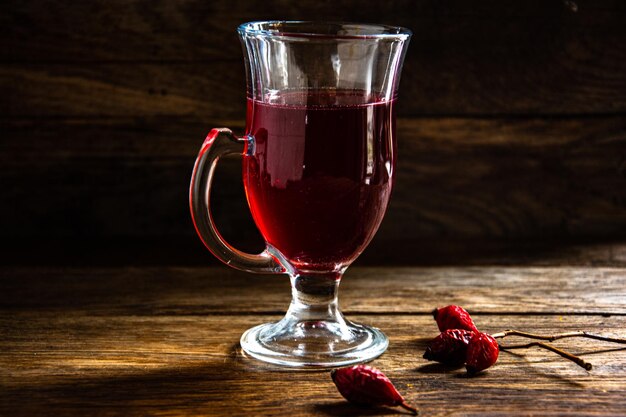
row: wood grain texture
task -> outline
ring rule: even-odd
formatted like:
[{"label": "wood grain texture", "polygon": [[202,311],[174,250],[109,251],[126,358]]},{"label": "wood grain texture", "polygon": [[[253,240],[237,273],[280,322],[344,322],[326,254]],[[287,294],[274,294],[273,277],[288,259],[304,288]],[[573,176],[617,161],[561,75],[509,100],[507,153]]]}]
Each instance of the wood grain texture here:
[{"label": "wood grain texture", "polygon": [[[355,407],[344,401],[336,391],[327,372],[297,372],[281,370],[244,357],[238,349],[238,338],[245,329],[262,321],[275,320],[279,316],[117,316],[95,317],[87,315],[73,316],[12,312],[0,318],[1,341],[0,413],[21,416],[49,413],[65,416],[89,415],[255,415],[294,416],[373,415],[396,414],[394,410]],[[365,316],[351,318],[378,326],[390,337],[390,350],[371,364],[384,370],[410,402],[419,408],[421,416],[478,415],[526,415],[619,416],[626,412],[624,351],[610,344],[572,339],[559,344],[593,363],[594,369],[589,373],[547,352],[529,349],[518,356],[502,353],[496,366],[478,378],[464,378],[462,370],[451,370],[426,362],[421,356],[427,341],[437,333],[433,320],[426,316]],[[583,328],[614,335],[623,334],[626,327],[625,317],[526,317],[501,315],[487,316],[476,315],[476,321],[481,328],[490,332],[513,326],[540,333]]]},{"label": "wood grain texture", "polygon": [[[395,189],[387,215],[374,242],[404,242],[428,238],[554,238],[626,236],[626,120],[620,117],[588,119],[500,119],[431,118],[398,120],[399,162]],[[188,184],[197,150],[210,127],[227,125],[242,133],[242,122],[214,119],[203,122],[191,118],[134,118],[129,116],[108,119],[72,118],[5,121],[1,123],[4,137],[0,144],[0,179],[11,186],[3,188],[3,199],[13,203],[0,206],[0,222],[4,236],[61,236],[72,238],[126,236],[182,236],[195,239],[187,207]],[[258,247],[260,239],[249,213],[243,190],[239,159],[233,158],[220,163],[215,183],[214,214],[222,232],[233,243],[246,248]]]},{"label": "wood grain texture", "polygon": [[[563,266],[600,267],[626,267],[626,244],[613,240],[591,241],[587,238],[579,239],[464,239],[434,238],[385,241],[377,238],[373,240],[351,267],[374,266],[420,266],[424,267],[473,266],[526,266],[549,267]],[[84,236],[70,239],[66,237],[54,238],[13,237],[0,242],[0,267],[84,267],[101,267],[114,268],[131,266],[138,267],[168,267],[173,266],[196,267],[224,266],[205,247],[196,236],[186,237],[163,235],[142,237],[104,237]],[[263,249],[262,241],[248,240],[249,248],[241,242],[245,235],[237,234],[238,239],[230,239],[240,248],[252,253]]]},{"label": "wood grain texture", "polygon": [[[297,372],[266,365],[242,355],[238,343],[242,331],[256,324],[278,319],[288,300],[288,282],[281,277],[254,276],[223,268],[102,268],[0,268],[0,415],[28,416],[45,414],[110,416],[179,415],[343,416],[396,414],[397,409],[356,407],[341,399],[326,372]],[[345,277],[340,297],[350,319],[379,327],[390,337],[390,348],[371,364],[383,370],[411,403],[420,408],[420,416],[520,416],[527,415],[622,416],[626,411],[626,350],[620,345],[582,339],[559,340],[553,343],[582,357],[595,366],[589,373],[549,352],[535,349],[500,354],[497,365],[476,378],[466,378],[462,369],[445,368],[421,359],[426,343],[439,332],[429,312],[433,306],[456,302],[470,309],[479,329],[491,333],[511,328],[544,334],[581,330],[626,338],[626,267],[516,267],[354,268]],[[597,258],[597,248],[591,247],[571,260]],[[626,259],[622,245],[613,247],[614,260]],[[512,337],[505,342],[517,344],[521,339]]]},{"label": "wood grain texture", "polygon": [[[397,0],[365,5],[355,0],[290,2],[283,0],[253,1],[92,1],[86,4],[56,0],[10,1],[0,3],[0,24],[4,31],[0,41],[0,180],[2,186],[0,212],[0,235],[5,241],[37,239],[65,240],[66,252],[107,239],[129,238],[180,241],[195,239],[187,208],[188,181],[195,156],[203,137],[212,126],[227,126],[242,132],[245,107],[245,85],[241,51],[234,29],[240,22],[269,18],[374,21],[409,26],[414,32],[403,75],[398,126],[400,153],[397,185],[389,211],[374,244],[382,248],[379,259],[388,258],[391,248],[431,239],[617,239],[626,237],[626,8],[618,0],[500,2],[492,1],[471,4],[458,0]],[[220,166],[214,203],[215,215],[222,232],[231,242],[249,251],[261,243],[245,204],[237,160],[230,160]],[[176,251],[176,245],[167,243],[154,251]]]},{"label": "wood grain texture", "polygon": [[[88,411],[96,415],[123,411],[127,415],[162,413],[170,415],[243,415],[250,412],[259,415],[356,415],[391,412],[383,409],[370,411],[347,405],[336,392],[326,372],[309,373],[280,371],[241,356],[236,346],[240,332],[257,322],[252,318],[140,318],[124,317],[39,320],[27,315],[16,317],[12,322],[2,321],[2,329],[10,334],[10,344],[3,340],[3,364],[9,372],[3,382],[0,406],[17,415],[27,415],[43,411],[47,406],[58,415],[71,415]],[[391,350],[372,364],[385,370],[410,401],[419,407],[423,415],[460,415],[475,412],[484,415],[496,415],[504,410],[515,415],[546,409],[555,413],[569,411],[578,402],[585,407],[572,415],[616,415],[624,410],[624,399],[619,395],[623,387],[623,351],[606,351],[606,345],[592,347],[579,341],[569,342],[567,347],[595,363],[595,369],[589,374],[541,352],[531,351],[522,358],[504,354],[495,368],[480,378],[459,378],[461,371],[443,370],[426,362],[419,357],[426,341],[433,333],[432,323],[425,318],[404,317],[388,318],[362,316],[357,319],[379,325],[391,338]],[[602,320],[577,318],[566,323],[552,320],[525,320],[508,316],[499,316],[482,320],[488,328],[513,320],[522,327],[537,331],[583,327],[599,330],[608,325],[623,328],[623,319]],[[15,411],[9,407],[19,398],[31,398]],[[492,408],[502,397],[511,402],[500,408]],[[27,337],[44,336],[46,342],[34,343]],[[577,397],[573,404],[563,401],[573,394]],[[24,361],[25,357],[33,357],[22,367],[13,366]]]},{"label": "wood grain texture", "polygon": [[[235,118],[240,106],[234,98],[243,92],[243,74],[240,47],[234,28],[242,22],[269,18],[335,20],[369,21],[407,26],[414,31],[403,79],[403,95],[412,99],[403,101],[401,114],[522,114],[623,113],[626,108],[626,30],[623,23],[626,12],[621,2],[614,0],[565,2],[559,1],[500,2],[493,1],[471,4],[458,0],[390,1],[367,5],[354,0],[293,2],[276,0],[262,2],[238,1],[98,1],[78,6],[71,2],[38,0],[29,2],[3,1],[0,23],[6,32],[0,40],[0,60],[5,63],[3,95],[10,97],[16,111],[38,112],[40,105],[77,112],[115,111],[111,104],[120,101],[137,105],[136,111],[142,111],[152,92],[158,94],[166,90],[168,96],[160,105],[172,112],[191,111],[200,116],[206,102],[219,99],[222,113]],[[94,100],[89,107],[81,106],[82,96],[89,91],[102,95],[102,101]],[[55,97],[66,92],[69,100],[54,107]]]},{"label": "wood grain texture", "polygon": [[4,65],[0,71],[0,83],[4,97],[0,108],[5,117],[19,118],[72,117],[108,118],[117,117],[192,116],[197,120],[245,118],[245,76],[242,62],[216,62],[208,64],[174,64],[170,65],[105,63],[96,65],[60,64]]},{"label": "wood grain texture", "polygon": [[[341,284],[341,304],[344,311],[351,314],[412,314],[429,315],[434,307],[449,304],[460,304],[473,313],[506,314],[603,314],[626,315],[626,272],[625,268],[597,267],[476,267],[357,267],[349,269]],[[263,314],[283,314],[290,301],[289,279],[285,276],[261,276],[244,273],[223,266],[211,268],[164,267],[156,268],[31,268],[21,267],[1,269],[0,288],[0,309],[17,313],[30,310],[45,311],[76,315],[142,314],[149,315]],[[253,297],[258,292],[263,296]]]}]

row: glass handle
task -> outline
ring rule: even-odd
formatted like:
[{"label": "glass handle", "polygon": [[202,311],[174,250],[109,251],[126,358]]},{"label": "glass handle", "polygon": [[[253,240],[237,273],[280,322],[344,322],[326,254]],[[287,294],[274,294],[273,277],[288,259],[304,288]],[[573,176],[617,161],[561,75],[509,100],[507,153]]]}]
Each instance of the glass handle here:
[{"label": "glass handle", "polygon": [[259,254],[249,254],[238,250],[227,243],[216,228],[210,209],[210,203],[211,187],[216,166],[221,157],[231,154],[243,154],[247,142],[255,140],[251,137],[238,138],[227,128],[211,129],[203,144],[194,166],[190,187],[190,208],[193,222],[197,232],[206,247],[220,260],[230,266],[244,271],[258,273],[282,273],[287,271],[278,260],[266,249]]}]

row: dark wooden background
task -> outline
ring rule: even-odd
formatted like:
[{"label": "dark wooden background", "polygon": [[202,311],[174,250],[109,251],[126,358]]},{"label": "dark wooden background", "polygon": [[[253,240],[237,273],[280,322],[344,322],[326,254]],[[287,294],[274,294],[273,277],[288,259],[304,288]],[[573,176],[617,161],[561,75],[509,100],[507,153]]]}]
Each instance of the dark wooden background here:
[{"label": "dark wooden background", "polygon": [[[472,242],[525,242],[527,249],[580,242],[626,238],[626,2],[619,0],[544,0],[522,1],[402,0],[367,2],[352,0],[281,1],[195,0],[94,0],[83,2],[43,0],[3,0],[0,4],[0,238],[2,263],[132,262],[213,263],[197,239],[188,214],[188,182],[197,150],[210,127],[227,126],[241,133],[245,114],[245,84],[242,56],[235,29],[243,21],[267,19],[327,19],[386,23],[407,26],[414,31],[402,78],[398,120],[399,154],[398,181],[386,219],[362,262],[427,263],[441,241],[456,249],[454,256],[472,256]],[[220,164],[214,207],[222,231],[229,240],[246,249],[258,248],[260,239],[247,211],[237,158]]]}]

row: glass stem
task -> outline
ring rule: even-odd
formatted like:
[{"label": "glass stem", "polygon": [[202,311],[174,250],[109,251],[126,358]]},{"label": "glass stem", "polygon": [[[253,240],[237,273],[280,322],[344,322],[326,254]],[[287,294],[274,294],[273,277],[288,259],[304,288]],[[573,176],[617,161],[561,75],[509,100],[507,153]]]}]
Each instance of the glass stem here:
[{"label": "glass stem", "polygon": [[338,302],[338,289],[343,272],[325,272],[323,273],[304,273],[297,275],[291,276],[292,294],[292,300],[287,315],[299,322],[308,322],[313,325],[317,322],[334,322],[345,325],[345,321],[339,309]]},{"label": "glass stem", "polygon": [[292,292],[292,301],[286,314],[280,321],[261,325],[251,328],[242,335],[241,345],[245,352],[256,358],[276,364],[294,366],[335,367],[365,362],[383,353],[388,345],[388,339],[378,329],[350,322],[344,318],[339,308],[337,294],[343,271],[330,273],[299,273],[291,276]]}]

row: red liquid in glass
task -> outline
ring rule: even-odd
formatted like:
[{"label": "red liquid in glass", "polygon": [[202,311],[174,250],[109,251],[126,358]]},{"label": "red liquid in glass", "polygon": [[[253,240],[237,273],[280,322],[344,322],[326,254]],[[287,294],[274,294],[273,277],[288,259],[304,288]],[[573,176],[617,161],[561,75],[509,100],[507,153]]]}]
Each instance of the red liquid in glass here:
[{"label": "red liquid in glass", "polygon": [[247,133],[255,137],[254,150],[248,149],[252,155],[244,156],[243,167],[245,189],[254,220],[267,242],[278,250],[300,271],[329,271],[348,265],[362,252],[377,230],[387,207],[392,188],[395,163],[395,130],[394,101],[380,101],[359,91],[321,90],[283,93],[272,98],[269,103],[248,99]]}]

